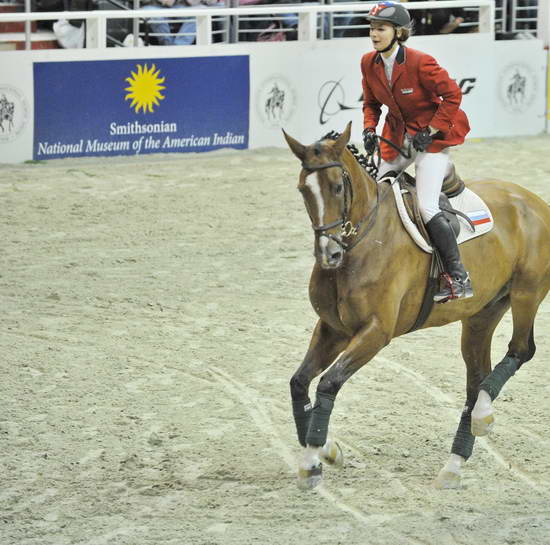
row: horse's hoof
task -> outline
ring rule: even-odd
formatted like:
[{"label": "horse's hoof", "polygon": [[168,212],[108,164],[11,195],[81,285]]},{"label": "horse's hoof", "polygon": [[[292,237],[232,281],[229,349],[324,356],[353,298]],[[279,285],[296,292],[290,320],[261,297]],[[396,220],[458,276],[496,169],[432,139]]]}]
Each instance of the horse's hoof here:
[{"label": "horse's hoof", "polygon": [[321,453],[321,459],[326,463],[334,467],[341,468],[343,465],[343,453],[341,448],[339,444],[335,441],[330,441],[329,446],[328,453]]},{"label": "horse's hoof", "polygon": [[454,472],[449,471],[442,469],[434,481],[433,486],[439,490],[460,488],[461,484],[461,478],[459,474]]},{"label": "horse's hoof", "polygon": [[310,469],[299,468],[298,475],[298,488],[302,490],[310,490],[314,488],[320,484],[322,480],[322,463],[318,466]]},{"label": "horse's hoof", "polygon": [[471,422],[471,431],[474,436],[486,436],[492,431],[494,424],[495,419],[492,413],[482,418],[474,418],[472,415]]}]

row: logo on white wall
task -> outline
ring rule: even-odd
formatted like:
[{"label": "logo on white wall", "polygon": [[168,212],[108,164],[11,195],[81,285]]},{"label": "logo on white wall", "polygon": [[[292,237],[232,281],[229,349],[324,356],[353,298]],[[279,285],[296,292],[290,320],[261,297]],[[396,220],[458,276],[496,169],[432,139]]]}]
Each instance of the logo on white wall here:
[{"label": "logo on white wall", "polygon": [[265,124],[275,127],[281,127],[290,119],[294,111],[296,103],[295,93],[292,87],[284,77],[276,75],[264,81],[258,91],[256,103],[259,116]]},{"label": "logo on white wall", "polygon": [[535,99],[537,90],[537,77],[533,70],[529,65],[521,63],[514,63],[505,67],[502,71],[499,78],[499,98],[507,111],[517,113],[524,113],[532,104]]},{"label": "logo on white wall", "polygon": [[345,91],[344,87],[341,83],[344,78],[343,77],[338,80],[333,80],[323,83],[318,93],[318,104],[320,109],[319,122],[322,125],[326,124],[331,118],[343,111],[361,109],[362,94],[355,106],[349,103],[346,99]]},{"label": "logo on white wall", "polygon": [[0,142],[7,142],[16,139],[25,126],[28,118],[28,111],[27,102],[23,94],[17,89],[11,86],[5,85],[0,85]]}]

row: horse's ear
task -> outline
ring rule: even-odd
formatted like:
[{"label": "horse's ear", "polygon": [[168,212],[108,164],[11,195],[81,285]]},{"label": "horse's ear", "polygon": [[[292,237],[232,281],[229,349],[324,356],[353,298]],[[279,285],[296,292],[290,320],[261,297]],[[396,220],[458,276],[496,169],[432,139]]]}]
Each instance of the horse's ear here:
[{"label": "horse's ear", "polygon": [[294,155],[301,161],[303,161],[305,154],[305,149],[307,148],[289,135],[282,128],[282,131],[286,141]]},{"label": "horse's ear", "polygon": [[345,130],[343,132],[337,139],[334,144],[333,148],[336,152],[337,156],[340,156],[344,149],[347,145],[350,139],[351,135],[351,130],[352,122],[350,121],[347,125]]}]

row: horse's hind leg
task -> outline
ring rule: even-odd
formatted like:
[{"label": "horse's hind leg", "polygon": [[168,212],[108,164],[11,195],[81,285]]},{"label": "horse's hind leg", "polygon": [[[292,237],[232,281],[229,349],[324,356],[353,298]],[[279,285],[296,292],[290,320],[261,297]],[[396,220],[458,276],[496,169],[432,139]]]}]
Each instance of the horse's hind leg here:
[{"label": "horse's hind leg", "polygon": [[537,284],[537,289],[533,290],[512,287],[510,295],[513,321],[513,333],[508,352],[504,358],[483,381],[480,386],[480,392],[472,414],[472,431],[474,435],[480,436],[487,435],[491,429],[494,419],[492,413],[492,403],[508,380],[522,365],[533,357],[536,349],[534,341],[534,320],[539,306],[548,291],[550,278]]},{"label": "horse's hind leg", "polygon": [[456,488],[460,485],[461,464],[471,456],[474,444],[475,438],[471,431],[471,413],[477,398],[481,382],[491,371],[491,343],[494,330],[511,304],[508,295],[504,295],[500,298],[493,301],[478,313],[471,317],[462,321],[462,329],[461,350],[467,368],[466,401],[451,450],[451,456],[434,481],[434,486],[439,489]]}]

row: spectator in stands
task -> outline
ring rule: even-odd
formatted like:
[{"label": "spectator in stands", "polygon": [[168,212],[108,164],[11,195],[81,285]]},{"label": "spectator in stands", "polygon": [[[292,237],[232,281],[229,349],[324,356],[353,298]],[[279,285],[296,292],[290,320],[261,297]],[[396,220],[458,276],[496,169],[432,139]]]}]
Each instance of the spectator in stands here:
[{"label": "spectator in stands", "polygon": [[[323,26],[323,35],[324,39],[327,39],[345,37],[346,33],[346,29],[341,27],[349,26],[353,17],[350,15],[343,15],[337,14],[333,15],[332,23],[333,27],[332,36],[330,36],[330,14],[325,14]],[[298,24],[298,15],[296,14],[289,13],[281,15],[283,28],[297,28]],[[287,0],[280,0],[283,4],[294,3],[300,3],[301,0],[298,0],[294,2]],[[333,0],[332,3],[347,2],[350,0]],[[276,2],[268,2],[272,4]]]},{"label": "spectator in stands", "polygon": [[[296,19],[297,26],[297,18],[295,14],[279,14],[277,15],[268,15],[266,20],[266,15],[246,15],[239,18],[239,41],[284,41],[290,39],[296,39],[297,36],[292,24],[286,24],[287,19]],[[269,4],[270,5],[280,3],[295,3],[291,0],[234,0],[230,3],[235,7],[239,7],[262,4]]]},{"label": "spectator in stands", "polygon": [[[460,27],[465,20],[464,11],[462,8],[449,8],[445,9],[428,9],[410,10],[411,16],[414,22],[413,24],[414,34],[419,35],[448,34],[453,32],[458,33],[464,31]],[[413,2],[422,0],[401,0]]]},{"label": "spectator in stands", "polygon": [[61,19],[53,23],[53,30],[59,45],[63,48],[83,48],[85,39],[85,26],[82,24],[78,27],[71,24],[65,19]]},{"label": "spectator in stands", "polygon": [[[172,32],[171,25],[171,18],[156,17],[148,20],[152,33],[160,45],[192,45],[196,39],[196,19],[193,17],[185,17],[184,15],[182,19],[173,19],[174,24],[179,25],[176,32]],[[193,7],[195,8],[217,6],[222,7],[225,5],[219,0],[153,0],[152,3],[143,6],[143,9],[149,10],[163,8],[182,8]]]}]

